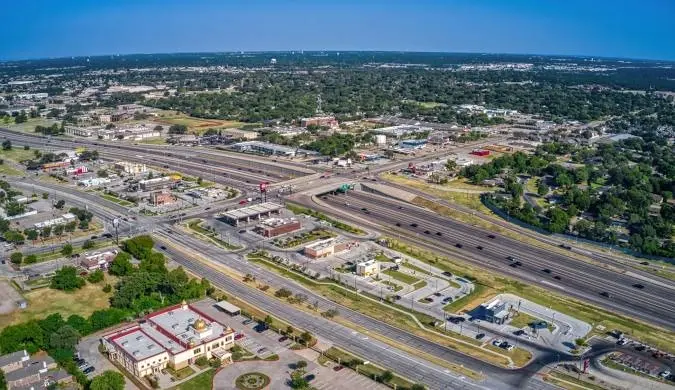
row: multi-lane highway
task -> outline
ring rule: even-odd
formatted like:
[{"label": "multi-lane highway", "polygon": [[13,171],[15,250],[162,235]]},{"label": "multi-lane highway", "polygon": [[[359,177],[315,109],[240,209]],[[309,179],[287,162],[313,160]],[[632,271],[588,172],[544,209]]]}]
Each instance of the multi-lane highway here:
[{"label": "multi-lane highway", "polygon": [[[622,312],[662,326],[669,329],[675,328],[675,311],[670,298],[675,290],[667,286],[640,280],[644,288],[638,289],[632,286],[638,281],[633,277],[568,257],[506,237],[497,235],[494,239],[488,237],[489,233],[479,228],[444,217],[425,209],[381,196],[355,191],[345,196],[329,196],[323,201],[332,206],[325,211],[343,210],[342,217],[348,219],[350,214],[360,214],[360,218],[372,221],[374,225],[382,225],[399,231],[403,237],[432,247],[446,253],[458,255],[481,266],[555,290],[587,300],[616,311]],[[514,261],[507,260],[507,256],[512,256],[523,265],[516,267],[510,266]],[[610,297],[602,296],[603,291]]]}]

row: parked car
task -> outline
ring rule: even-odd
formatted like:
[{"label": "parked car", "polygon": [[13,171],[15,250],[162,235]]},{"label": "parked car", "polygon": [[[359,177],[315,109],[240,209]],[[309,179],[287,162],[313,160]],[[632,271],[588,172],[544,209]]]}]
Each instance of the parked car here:
[{"label": "parked car", "polygon": [[485,336],[485,334],[483,333],[479,333],[474,337],[478,340],[480,340],[484,338]]},{"label": "parked car", "polygon": [[84,374],[89,374],[95,371],[95,367],[92,366],[85,368],[83,371]]},{"label": "parked car", "polygon": [[337,372],[337,371],[341,371],[344,367],[345,366],[339,365],[336,366],[332,369]]},{"label": "parked car", "polygon": [[442,275],[449,277],[452,277],[453,276],[451,272],[447,271],[443,271],[445,272],[442,272]]},{"label": "parked car", "polygon": [[234,340],[239,340],[245,337],[245,334],[243,333],[239,333],[235,335]]},{"label": "parked car", "polygon": [[247,325],[253,322],[253,320],[249,319],[246,320],[242,322],[244,323],[241,324],[246,325]]},{"label": "parked car", "polygon": [[279,342],[283,342],[289,339],[288,338],[287,336],[283,336],[278,339]]}]

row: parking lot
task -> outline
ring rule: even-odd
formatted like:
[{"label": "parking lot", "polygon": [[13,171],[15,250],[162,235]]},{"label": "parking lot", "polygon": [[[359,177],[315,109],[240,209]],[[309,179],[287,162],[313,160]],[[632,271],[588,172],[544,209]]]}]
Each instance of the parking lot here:
[{"label": "parking lot", "polygon": [[[80,356],[87,364],[82,368],[94,367],[94,371],[86,375],[91,378],[107,370],[119,372],[119,371],[104,355],[99,352],[98,347],[100,344],[100,334],[95,334],[82,338],[77,347],[77,352],[79,352]],[[138,390],[138,387],[136,386],[125,376],[125,390]]]}]

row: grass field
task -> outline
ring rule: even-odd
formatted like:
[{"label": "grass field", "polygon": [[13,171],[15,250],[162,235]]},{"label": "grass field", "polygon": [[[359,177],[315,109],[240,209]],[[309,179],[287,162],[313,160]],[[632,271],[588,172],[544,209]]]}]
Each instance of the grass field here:
[{"label": "grass field", "polygon": [[82,289],[71,292],[66,292],[47,288],[43,288],[23,294],[28,303],[28,308],[21,310],[17,310],[9,314],[0,316],[0,328],[13,324],[27,321],[33,319],[40,319],[56,312],[61,313],[65,319],[72,314],[77,314],[85,317],[97,310],[104,309],[109,307],[109,298],[113,293],[105,293],[101,290],[105,284],[115,285],[116,278],[106,274],[105,281],[95,284],[87,283]]},{"label": "grass field", "polygon": [[509,324],[514,327],[521,328],[528,326],[534,322],[538,321],[537,318],[522,312],[518,313],[516,313],[513,318]]},{"label": "grass field", "polygon": [[34,158],[34,154],[32,149],[26,150],[23,149],[23,146],[14,144],[12,150],[0,150],[0,159],[7,160],[11,160],[18,163],[22,161],[27,160]]},{"label": "grass field", "polygon": [[178,124],[187,126],[189,132],[200,134],[211,128],[236,128],[249,124],[244,122],[212,119],[208,119],[196,118],[183,115],[177,115],[173,114],[173,115],[160,116],[157,122],[169,125]]},{"label": "grass field", "polygon": [[17,124],[18,123],[13,123],[7,126],[6,127],[12,130],[31,133],[35,133],[35,127],[39,125],[47,127],[51,126],[54,123],[60,123],[59,121],[51,119],[41,118],[29,118],[26,122]]},{"label": "grass field", "polygon": [[5,163],[1,164],[0,165],[0,175],[15,176],[20,176],[24,174],[24,172],[17,169]]},{"label": "grass field", "polygon": [[216,372],[214,369],[208,369],[208,370],[177,386],[170,389],[173,390],[196,390],[211,389],[213,384],[213,378]]},{"label": "grass field", "polygon": [[101,197],[107,200],[120,205],[124,207],[131,207],[135,206],[135,204],[126,200],[122,199],[119,198],[112,195],[106,194],[100,194]]},{"label": "grass field", "polygon": [[383,273],[392,277],[392,278],[409,285],[413,285],[420,281],[420,279],[414,277],[402,272],[388,269],[388,270],[381,272]]},{"label": "grass field", "polygon": [[485,346],[485,348],[510,357],[516,366],[523,366],[529,362],[532,358],[532,354],[528,351],[522,348],[517,347],[510,351],[508,351],[499,347],[495,346],[490,343]]},{"label": "grass field", "polygon": [[553,371],[543,377],[544,382],[545,381],[567,389],[576,390],[582,389],[599,390],[606,390],[606,388],[602,386],[585,381],[577,379],[576,377],[562,373]]}]

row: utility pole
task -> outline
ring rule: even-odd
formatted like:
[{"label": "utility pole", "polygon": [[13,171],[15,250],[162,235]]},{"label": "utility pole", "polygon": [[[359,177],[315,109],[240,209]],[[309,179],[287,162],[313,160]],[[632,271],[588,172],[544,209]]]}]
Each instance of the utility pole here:
[{"label": "utility pole", "polygon": [[119,245],[119,235],[118,231],[119,223],[120,223],[118,218],[114,218],[112,222],[114,229],[115,227],[116,244]]}]

